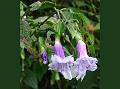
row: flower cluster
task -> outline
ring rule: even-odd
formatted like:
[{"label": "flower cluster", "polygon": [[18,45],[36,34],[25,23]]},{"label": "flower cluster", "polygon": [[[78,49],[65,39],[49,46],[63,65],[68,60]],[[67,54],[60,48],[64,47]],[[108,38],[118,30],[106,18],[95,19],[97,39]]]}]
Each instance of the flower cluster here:
[{"label": "flower cluster", "polygon": [[96,63],[98,62],[96,58],[90,57],[88,56],[87,52],[86,45],[82,40],[78,40],[77,43],[76,47],[77,53],[77,58],[74,62],[74,59],[72,55],[65,57],[63,48],[59,40],[56,40],[54,45],[53,47],[54,55],[51,56],[51,60],[52,62],[47,66],[49,66],[49,70],[54,70],[59,72],[63,75],[65,79],[71,80],[72,78],[76,78],[77,80],[81,79],[81,81],[82,81],[86,74],[87,69],[88,70],[90,71],[94,71],[98,68],[97,67]]}]

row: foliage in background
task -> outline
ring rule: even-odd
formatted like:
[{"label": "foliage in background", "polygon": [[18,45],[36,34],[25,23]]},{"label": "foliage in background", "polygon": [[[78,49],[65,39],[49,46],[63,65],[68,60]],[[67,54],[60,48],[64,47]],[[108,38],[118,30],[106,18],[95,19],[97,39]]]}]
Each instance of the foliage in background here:
[{"label": "foliage in background", "polygon": [[64,48],[65,54],[67,57],[69,54],[73,54],[76,59],[76,49],[75,51],[76,43],[74,37],[77,32],[80,32],[84,40],[87,45],[88,52],[90,56],[96,57],[100,62],[100,14],[99,10],[100,8],[100,0],[20,0],[20,58],[21,56],[20,63],[21,68],[20,79],[21,89],[99,89],[100,74],[99,76],[99,74],[100,68],[98,63],[98,68],[96,71],[92,72],[87,72],[87,74],[82,82],[74,79],[70,80],[72,81],[65,80],[61,74],[53,71],[49,71],[48,68],[48,64],[43,64],[40,56],[41,52],[40,48],[41,42],[39,39],[41,36],[44,40],[44,44],[43,44],[47,52],[49,61],[50,63],[51,54],[53,53],[51,49],[54,43],[54,40],[56,31],[58,31],[62,33],[61,42]]}]

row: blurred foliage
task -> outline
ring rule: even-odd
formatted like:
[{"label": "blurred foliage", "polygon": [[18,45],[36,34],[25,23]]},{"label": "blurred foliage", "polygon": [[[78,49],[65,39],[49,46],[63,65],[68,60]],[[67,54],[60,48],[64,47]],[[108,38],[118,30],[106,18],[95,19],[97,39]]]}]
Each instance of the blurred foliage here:
[{"label": "blurred foliage", "polygon": [[[20,77],[20,81],[21,89],[101,89],[99,88],[100,74],[100,68],[99,64],[100,62],[100,11],[100,0],[20,0],[20,55],[21,57],[20,62],[21,70]],[[82,82],[74,79],[70,80],[72,81],[65,80],[61,74],[57,72],[48,70],[48,64],[46,65],[43,64],[41,59],[40,56],[39,42],[38,38],[43,36],[45,44],[44,45],[46,50],[48,54],[48,59],[50,63],[50,58],[53,53],[51,49],[54,44],[54,40],[56,32],[61,33],[62,33],[61,42],[63,45],[66,57],[67,55],[73,54],[76,59],[76,51],[75,49],[76,43],[74,38],[76,34],[76,32],[80,32],[84,40],[87,45],[88,52],[90,56],[96,57],[99,61],[97,70],[93,72],[87,72],[87,74]]]}]

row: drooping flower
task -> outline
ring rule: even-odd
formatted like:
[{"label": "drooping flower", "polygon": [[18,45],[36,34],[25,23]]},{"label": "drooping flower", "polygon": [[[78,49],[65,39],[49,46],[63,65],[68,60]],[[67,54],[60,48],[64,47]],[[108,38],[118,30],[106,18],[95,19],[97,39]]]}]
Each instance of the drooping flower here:
[{"label": "drooping flower", "polygon": [[89,57],[87,53],[86,45],[82,40],[78,40],[76,47],[77,53],[77,58],[75,62],[74,63],[74,70],[78,71],[77,72],[76,76],[77,74],[76,78],[78,81],[81,77],[81,81],[82,81],[86,74],[87,69],[88,70],[91,71],[95,71],[97,69],[97,65],[95,64],[99,61],[97,59],[93,57]]},{"label": "drooping flower", "polygon": [[47,64],[48,60],[47,61],[48,57],[47,59],[47,54],[45,50],[43,51],[42,51],[41,55],[40,55],[43,63],[46,64]]},{"label": "drooping flower", "polygon": [[73,55],[71,55],[67,57],[65,57],[63,48],[59,40],[56,40],[54,45],[53,48],[54,55],[51,56],[51,61],[53,62],[48,65],[49,66],[49,70],[54,70],[59,72],[63,75],[65,79],[71,80],[72,78],[71,69],[70,68],[73,63],[74,59],[72,56]]}]

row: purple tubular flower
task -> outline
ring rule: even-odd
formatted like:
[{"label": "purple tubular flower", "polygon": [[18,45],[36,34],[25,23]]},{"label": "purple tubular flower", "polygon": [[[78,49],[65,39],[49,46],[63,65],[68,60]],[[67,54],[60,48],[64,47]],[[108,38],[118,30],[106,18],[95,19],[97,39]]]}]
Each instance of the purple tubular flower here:
[{"label": "purple tubular flower", "polygon": [[62,46],[60,42],[58,41],[56,41],[54,47],[53,48],[54,54],[61,57],[61,58],[65,58],[64,51]]},{"label": "purple tubular flower", "polygon": [[88,70],[91,71],[95,71],[97,69],[97,65],[95,64],[99,61],[95,58],[91,57],[89,57],[87,53],[86,44],[81,40],[79,40],[76,46],[77,52],[77,57],[78,57],[76,61],[74,63],[74,71],[77,71],[76,75],[76,79],[79,80],[81,77],[81,82],[86,74],[87,69]]},{"label": "purple tubular flower", "polygon": [[88,57],[87,53],[86,44],[81,40],[80,39],[77,43],[76,49],[77,51],[77,57],[79,58]]},{"label": "purple tubular flower", "polygon": [[65,79],[71,80],[72,78],[71,70],[70,67],[72,64],[74,60],[75,59],[71,56],[73,55],[66,57],[65,57],[63,48],[60,42],[59,41],[55,41],[55,44],[53,48],[54,53],[55,54],[51,56],[51,61],[53,62],[48,65],[49,66],[49,70],[54,70],[59,72],[63,75]]},{"label": "purple tubular flower", "polygon": [[45,50],[41,53],[41,57],[44,64],[47,64],[48,60],[47,59],[47,54]]}]

